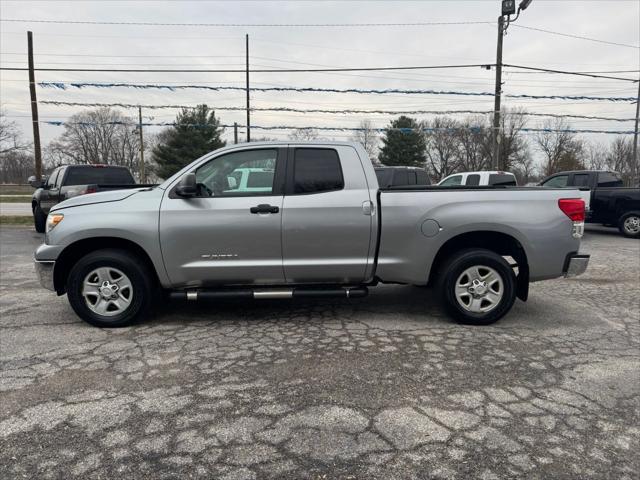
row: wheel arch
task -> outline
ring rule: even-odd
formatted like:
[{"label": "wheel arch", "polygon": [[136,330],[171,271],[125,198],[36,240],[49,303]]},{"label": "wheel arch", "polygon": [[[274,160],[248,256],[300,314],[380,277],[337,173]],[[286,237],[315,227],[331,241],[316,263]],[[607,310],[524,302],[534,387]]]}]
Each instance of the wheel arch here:
[{"label": "wheel arch", "polygon": [[153,281],[159,284],[159,277],[153,262],[147,252],[138,244],[130,240],[118,237],[93,237],[79,240],[66,246],[56,259],[54,271],[54,287],[58,295],[63,295],[66,291],[66,282],[69,274],[74,265],[83,257],[91,252],[103,249],[120,249],[134,254],[137,258],[141,259],[153,274]]},{"label": "wheel arch", "polygon": [[433,284],[443,263],[454,254],[459,251],[471,248],[480,248],[492,251],[500,256],[510,256],[516,262],[518,270],[517,279],[517,297],[526,302],[528,297],[529,279],[529,268],[527,254],[522,244],[514,237],[506,233],[486,230],[461,233],[447,240],[439,249],[432,263],[429,274],[429,284]]}]

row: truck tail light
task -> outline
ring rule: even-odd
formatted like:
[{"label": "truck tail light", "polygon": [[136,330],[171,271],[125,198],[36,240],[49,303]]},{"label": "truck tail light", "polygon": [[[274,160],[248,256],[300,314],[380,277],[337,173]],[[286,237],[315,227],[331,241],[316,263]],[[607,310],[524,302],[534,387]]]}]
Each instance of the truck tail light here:
[{"label": "truck tail light", "polygon": [[97,192],[97,187],[93,187],[93,186],[91,187],[87,187],[82,193],[82,194],[86,194],[95,193]]},{"label": "truck tail light", "polygon": [[574,238],[581,238],[584,232],[585,210],[585,204],[584,200],[572,198],[574,199],[560,199],[558,202],[559,209],[572,220],[573,224],[572,234]]}]

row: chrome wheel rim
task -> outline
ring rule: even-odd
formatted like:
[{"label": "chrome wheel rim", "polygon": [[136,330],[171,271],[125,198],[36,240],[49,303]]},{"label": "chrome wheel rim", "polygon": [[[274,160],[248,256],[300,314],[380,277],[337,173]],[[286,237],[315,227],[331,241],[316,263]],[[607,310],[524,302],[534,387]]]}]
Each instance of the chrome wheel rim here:
[{"label": "chrome wheel rim", "polygon": [[503,297],[504,291],[504,286],[502,278],[498,272],[490,267],[482,265],[478,265],[465,269],[458,278],[455,285],[455,296],[458,303],[464,310],[474,313],[486,313],[492,310],[499,304]]},{"label": "chrome wheel rim", "polygon": [[85,278],[83,282],[82,295],[88,308],[93,312],[100,316],[111,317],[121,314],[128,309],[131,304],[133,297],[133,287],[129,278],[121,270],[111,267],[100,267],[90,272]]},{"label": "chrome wheel rim", "polygon": [[624,224],[624,228],[627,233],[632,234],[636,234],[640,233],[640,217],[636,216],[630,216],[625,219]]}]

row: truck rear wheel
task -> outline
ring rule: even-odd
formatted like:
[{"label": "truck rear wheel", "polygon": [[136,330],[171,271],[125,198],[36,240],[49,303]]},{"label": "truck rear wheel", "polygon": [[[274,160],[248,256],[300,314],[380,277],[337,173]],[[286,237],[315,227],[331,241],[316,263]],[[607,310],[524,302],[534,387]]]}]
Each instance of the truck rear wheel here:
[{"label": "truck rear wheel", "polygon": [[129,252],[117,249],[103,249],[88,254],[79,260],[70,271],[67,283],[67,296],[74,311],[86,322],[99,327],[122,327],[130,325],[143,317],[150,309],[153,289],[152,276],[145,264]]},{"label": "truck rear wheel", "polygon": [[33,209],[34,224],[36,232],[41,233],[45,233],[47,215],[43,212],[40,206],[36,205]]},{"label": "truck rear wheel", "polygon": [[618,226],[620,232],[624,235],[630,238],[640,238],[640,213],[632,212],[623,215],[620,219]]},{"label": "truck rear wheel", "polygon": [[469,249],[458,252],[447,261],[439,271],[439,287],[441,298],[446,309],[458,322],[473,325],[487,325],[495,322],[505,315],[512,307],[516,298],[516,278],[514,272],[505,259],[490,250],[482,249]]}]

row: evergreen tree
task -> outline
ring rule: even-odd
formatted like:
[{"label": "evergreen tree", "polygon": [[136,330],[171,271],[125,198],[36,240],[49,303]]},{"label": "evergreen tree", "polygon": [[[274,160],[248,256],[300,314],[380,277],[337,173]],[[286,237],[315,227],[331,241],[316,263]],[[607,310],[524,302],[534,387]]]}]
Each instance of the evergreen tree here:
[{"label": "evergreen tree", "polygon": [[152,151],[152,158],[157,165],[157,173],[159,177],[166,179],[194,160],[209,152],[225,146],[226,142],[220,139],[223,130],[220,126],[219,120],[215,118],[214,112],[207,105],[202,104],[193,109],[183,109],[176,117],[176,125],[163,132],[158,143]]},{"label": "evergreen tree", "polygon": [[415,119],[401,115],[400,117],[392,121],[389,127],[385,130],[382,140],[383,146],[381,147],[378,159],[382,164],[389,166],[409,166],[424,167],[426,159],[425,153],[426,147],[425,137],[420,130],[420,125]]}]

